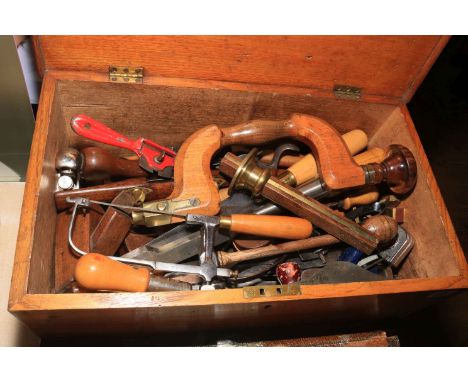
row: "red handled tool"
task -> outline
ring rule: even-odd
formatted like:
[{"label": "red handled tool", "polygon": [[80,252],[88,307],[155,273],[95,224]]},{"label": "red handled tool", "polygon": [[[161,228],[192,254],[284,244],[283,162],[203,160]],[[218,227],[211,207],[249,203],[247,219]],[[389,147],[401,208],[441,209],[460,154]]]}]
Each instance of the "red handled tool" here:
[{"label": "red handled tool", "polygon": [[71,121],[71,126],[75,133],[86,138],[103,143],[130,150],[139,156],[139,163],[142,168],[149,172],[156,172],[162,176],[166,176],[172,173],[176,153],[172,150],[166,147],[160,145],[150,140],[141,137],[135,140],[132,140],[104,125],[104,124],[94,120],[86,115],[81,114],[73,117]]}]

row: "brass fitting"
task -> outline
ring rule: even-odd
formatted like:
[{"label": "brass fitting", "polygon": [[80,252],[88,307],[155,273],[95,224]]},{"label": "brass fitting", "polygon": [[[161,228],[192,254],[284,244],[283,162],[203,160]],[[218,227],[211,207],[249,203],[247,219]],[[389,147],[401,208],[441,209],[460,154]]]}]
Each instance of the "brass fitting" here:
[{"label": "brass fitting", "polygon": [[294,187],[297,185],[297,181],[293,173],[287,170],[277,177],[284,183],[287,184],[292,187]]},{"label": "brass fitting", "polygon": [[246,189],[250,191],[253,196],[258,196],[271,175],[271,169],[263,169],[256,164],[255,157],[258,150],[254,148],[246,156],[237,170],[229,186],[228,193],[230,196],[235,190],[242,189]]}]

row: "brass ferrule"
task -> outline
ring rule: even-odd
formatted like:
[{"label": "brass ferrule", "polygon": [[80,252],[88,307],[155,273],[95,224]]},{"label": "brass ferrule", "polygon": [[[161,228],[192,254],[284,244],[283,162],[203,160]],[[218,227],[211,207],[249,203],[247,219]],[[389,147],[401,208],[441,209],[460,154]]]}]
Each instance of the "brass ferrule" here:
[{"label": "brass ferrule", "polygon": [[231,226],[232,222],[232,220],[230,216],[220,216],[219,227],[220,229],[224,229],[229,230]]},{"label": "brass ferrule", "polygon": [[252,149],[239,166],[230,184],[228,192],[230,196],[234,190],[243,189],[249,190],[253,196],[259,195],[271,175],[271,170],[262,168],[257,165],[255,159],[255,155],[258,149]]},{"label": "brass ferrule", "polygon": [[284,183],[287,184],[292,187],[294,187],[297,185],[297,181],[294,175],[294,174],[289,171],[286,171],[277,177]]}]

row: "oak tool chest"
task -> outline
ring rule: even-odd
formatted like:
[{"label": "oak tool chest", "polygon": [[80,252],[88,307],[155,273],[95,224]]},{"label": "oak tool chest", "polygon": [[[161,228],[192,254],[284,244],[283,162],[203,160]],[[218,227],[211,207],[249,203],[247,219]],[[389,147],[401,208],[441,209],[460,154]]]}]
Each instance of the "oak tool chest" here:
[{"label": "oak tool chest", "polygon": [[[447,37],[433,36],[59,36],[39,36],[34,39],[37,64],[44,79],[29,163],[10,293],[9,310],[39,335],[165,332],[290,324],[295,322],[339,324],[345,322],[364,322],[413,312],[447,295],[468,287],[467,264],[437,184],[406,105],[448,41]],[[397,144],[406,146],[414,155],[419,177],[414,190],[400,204],[407,210],[403,225],[413,237],[414,247],[394,280],[292,286],[273,290],[250,287],[213,290],[124,293],[62,293],[58,287],[61,275],[55,271],[60,248],[54,237],[67,230],[64,215],[57,212],[54,199],[56,184],[55,160],[59,151],[65,147],[83,148],[91,143],[71,131],[70,122],[74,115],[88,115],[133,139],[144,136],[164,146],[179,147],[186,138],[198,129],[212,124],[225,128],[256,119],[285,120],[296,113],[318,117],[326,121],[342,134],[355,129],[362,129],[369,137],[369,147]],[[77,216],[80,233],[89,230],[96,218],[91,214],[87,217]],[[120,155],[125,150],[93,143]]]}]

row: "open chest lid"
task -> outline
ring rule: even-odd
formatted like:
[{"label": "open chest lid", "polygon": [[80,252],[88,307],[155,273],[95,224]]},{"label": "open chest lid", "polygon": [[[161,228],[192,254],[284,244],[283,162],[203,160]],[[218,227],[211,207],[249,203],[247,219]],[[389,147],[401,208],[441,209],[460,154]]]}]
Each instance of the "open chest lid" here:
[{"label": "open chest lid", "polygon": [[369,101],[377,99],[383,102],[393,103],[408,102],[448,41],[449,37],[443,36],[36,36],[34,40],[38,66],[42,74],[48,70],[87,71],[108,74],[111,67],[143,68],[144,77],[165,77],[228,82],[235,83],[298,88],[323,92],[341,98]]}]

